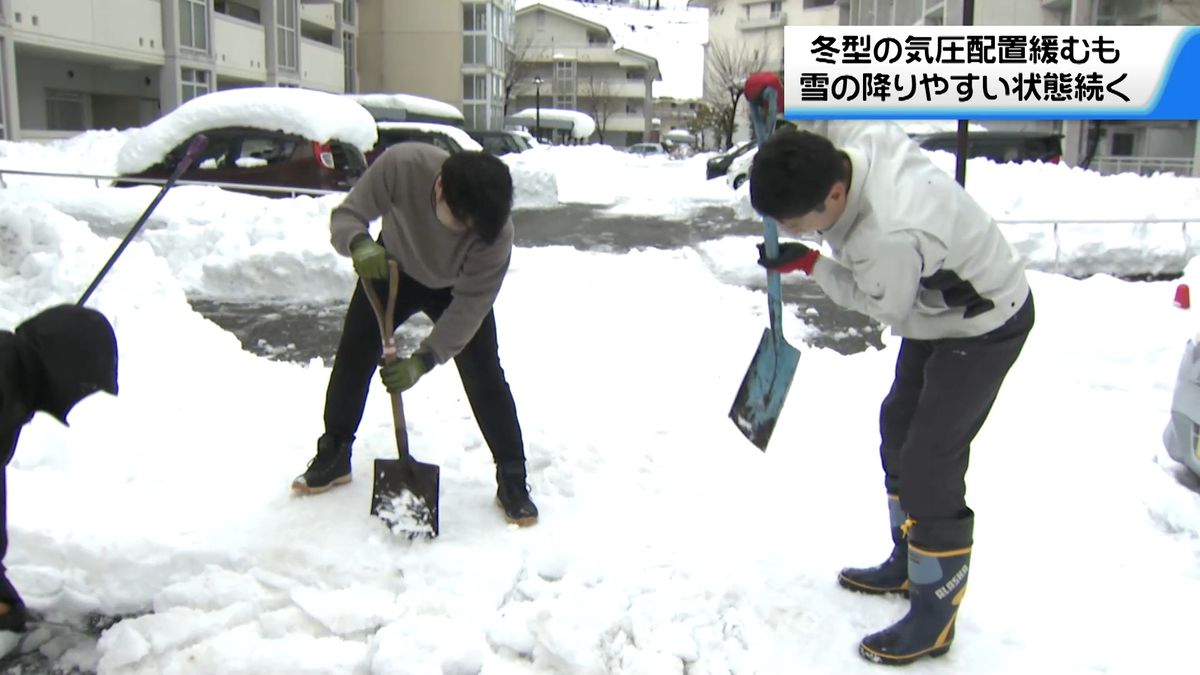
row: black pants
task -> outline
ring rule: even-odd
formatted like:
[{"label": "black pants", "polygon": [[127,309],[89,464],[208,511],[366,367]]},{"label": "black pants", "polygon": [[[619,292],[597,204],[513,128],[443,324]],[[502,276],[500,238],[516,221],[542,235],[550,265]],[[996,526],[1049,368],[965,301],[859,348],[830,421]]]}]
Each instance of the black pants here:
[{"label": "black pants", "polygon": [[[513,398],[499,361],[496,324],[493,311],[489,311],[473,338],[454,360],[475,418],[496,462],[524,461],[524,445]],[[361,420],[371,380],[380,360],[382,348],[377,321],[362,286],[357,284],[346,315],[327,391],[324,418],[326,433],[348,439],[355,434]],[[420,310],[436,322],[452,301],[451,289],[431,289],[402,273],[394,311],[395,329]],[[386,282],[376,282],[376,290],[386,303]]]},{"label": "black pants", "polygon": [[12,458],[19,433],[19,428],[11,434],[6,434],[4,429],[0,429],[0,477],[0,601],[11,606],[24,606],[19,594],[8,579],[3,561],[6,555],[8,543],[7,526],[7,494],[6,477],[7,467]]},{"label": "black pants", "polygon": [[894,382],[880,409],[881,458],[888,492],[899,495],[904,511],[916,520],[953,519],[968,513],[965,498],[965,476],[969,462],[970,444],[982,426],[996,398],[1004,378],[1018,356],[1034,323],[1034,306],[1031,294],[1021,309],[1004,325],[980,337],[931,340],[903,339],[897,360]]}]

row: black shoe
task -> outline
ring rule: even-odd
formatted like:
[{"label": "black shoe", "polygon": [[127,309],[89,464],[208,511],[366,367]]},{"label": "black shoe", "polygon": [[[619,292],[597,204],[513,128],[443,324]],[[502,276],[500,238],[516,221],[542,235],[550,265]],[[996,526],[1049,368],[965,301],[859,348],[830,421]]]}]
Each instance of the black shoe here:
[{"label": "black shoe", "polygon": [[893,593],[907,595],[909,587],[908,574],[908,541],[903,531],[902,526],[906,519],[906,515],[900,506],[898,496],[889,495],[889,516],[891,527],[891,533],[894,546],[888,558],[879,565],[867,568],[844,568],[839,574],[838,582],[843,587],[853,591],[877,595]]},{"label": "black shoe", "polygon": [[496,474],[498,487],[496,497],[497,503],[503,510],[508,521],[523,527],[535,524],[538,519],[538,510],[530,498],[526,481],[527,476],[523,461],[498,464]]},{"label": "black shoe", "polygon": [[928,522],[918,521],[913,528],[908,560],[910,609],[907,615],[891,627],[863,638],[859,648],[860,655],[875,663],[890,665],[906,665],[924,656],[939,657],[948,651],[954,638],[957,613],[966,589],[971,555],[973,516],[960,519]]},{"label": "black shoe", "polygon": [[0,602],[0,631],[19,632],[24,632],[29,618],[26,609],[23,604],[6,602]]},{"label": "black shoe", "polygon": [[335,486],[351,482],[351,446],[354,438],[345,439],[326,433],[318,439],[316,456],[311,460],[305,473],[295,479],[292,484],[292,489],[301,494],[316,494],[324,492]]}]

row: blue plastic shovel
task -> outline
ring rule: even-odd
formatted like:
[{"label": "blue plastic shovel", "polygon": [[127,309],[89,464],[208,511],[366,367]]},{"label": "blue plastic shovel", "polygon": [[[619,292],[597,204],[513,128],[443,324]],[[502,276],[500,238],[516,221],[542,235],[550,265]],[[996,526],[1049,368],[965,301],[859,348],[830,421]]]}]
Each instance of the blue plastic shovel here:
[{"label": "blue plastic shovel", "polygon": [[[764,330],[755,354],[739,388],[729,416],[745,436],[761,450],[765,450],[780,415],[798,364],[800,353],[796,348],[787,343],[782,334],[782,306],[780,273],[768,270],[769,327]],[[766,118],[765,122],[755,104],[751,101],[751,116],[755,126],[757,142],[761,144],[775,128],[776,92],[769,89],[766,93]],[[774,258],[779,252],[777,223],[771,217],[764,217],[765,255]]]}]

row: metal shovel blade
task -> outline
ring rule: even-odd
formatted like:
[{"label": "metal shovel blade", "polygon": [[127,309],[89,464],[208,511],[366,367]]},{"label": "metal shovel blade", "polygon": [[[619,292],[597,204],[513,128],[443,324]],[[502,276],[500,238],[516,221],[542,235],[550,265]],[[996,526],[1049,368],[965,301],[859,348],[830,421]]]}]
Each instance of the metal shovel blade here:
[{"label": "metal shovel blade", "polygon": [[801,353],[768,328],[764,330],[761,340],[736,396],[730,412],[730,417],[743,434],[760,450],[765,450],[780,414],[796,370]]},{"label": "metal shovel blade", "polygon": [[394,534],[406,535],[410,539],[436,537],[439,533],[438,503],[440,482],[440,469],[437,465],[419,462],[409,456],[403,459],[376,459],[374,463],[375,474],[371,508],[371,513],[385,521]]}]

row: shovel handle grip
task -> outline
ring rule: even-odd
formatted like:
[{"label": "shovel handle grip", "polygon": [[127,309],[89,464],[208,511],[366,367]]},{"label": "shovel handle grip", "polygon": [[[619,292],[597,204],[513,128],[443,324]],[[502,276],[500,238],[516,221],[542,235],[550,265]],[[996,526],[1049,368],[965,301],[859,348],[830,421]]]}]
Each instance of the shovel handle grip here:
[{"label": "shovel handle grip", "polygon": [[[386,306],[382,305],[378,295],[371,281],[365,278],[359,279],[375,315],[379,328],[385,364],[391,364],[398,360],[398,352],[394,332],[394,308],[398,293],[399,269],[397,261],[389,259],[388,298]],[[402,399],[399,392],[391,393],[392,410],[398,451],[401,459],[408,459],[409,449],[405,416]]]}]

